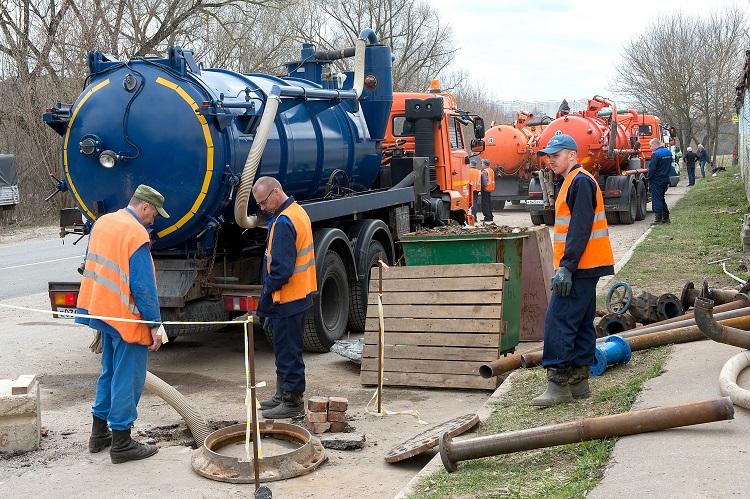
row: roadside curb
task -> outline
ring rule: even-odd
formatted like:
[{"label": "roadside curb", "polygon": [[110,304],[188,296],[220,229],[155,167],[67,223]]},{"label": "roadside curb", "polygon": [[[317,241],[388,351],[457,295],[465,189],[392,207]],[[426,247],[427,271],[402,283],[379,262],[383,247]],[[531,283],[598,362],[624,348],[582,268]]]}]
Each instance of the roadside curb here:
[{"label": "roadside curb", "polygon": [[[479,424],[483,423],[491,416],[496,405],[500,403],[505,395],[510,391],[512,384],[512,377],[519,371],[515,370],[509,374],[507,378],[502,383],[483,404],[476,413],[479,418]],[[442,462],[439,452],[394,496],[394,499],[405,499],[409,495],[417,492],[416,486],[421,479],[426,476],[444,468]],[[455,438],[459,441],[462,437],[460,436]]]}]

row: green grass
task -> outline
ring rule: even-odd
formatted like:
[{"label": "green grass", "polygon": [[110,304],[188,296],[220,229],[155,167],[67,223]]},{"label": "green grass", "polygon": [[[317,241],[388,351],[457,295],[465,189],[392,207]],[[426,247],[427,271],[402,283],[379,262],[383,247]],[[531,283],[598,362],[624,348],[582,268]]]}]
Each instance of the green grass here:
[{"label": "green grass", "polygon": [[[460,463],[458,472],[451,474],[441,471],[427,477],[418,484],[414,498],[474,497],[479,498],[514,497],[566,498],[581,497],[598,483],[616,440],[612,438],[517,453]],[[539,409],[529,405],[529,400],[543,391],[547,381],[541,368],[523,370],[514,375],[510,391],[496,408],[493,414],[481,427],[479,433],[483,435],[516,430],[627,411],[632,405],[643,384],[660,373],[667,354],[667,347],[634,353],[630,364],[609,368],[604,377],[591,378],[592,398],[546,409]]]},{"label": "green grass", "polygon": [[[616,277],[632,284],[637,292],[647,290],[655,294],[667,292],[679,294],[685,282],[693,280],[698,287],[705,277],[712,286],[734,285],[731,279],[724,275],[720,264],[710,264],[711,261],[729,258],[728,269],[739,276],[747,276],[748,261],[741,252],[740,229],[747,205],[738,167],[728,167],[726,172],[699,182],[671,209],[672,224],[656,226]],[[498,498],[502,497],[543,498],[563,498],[582,497],[598,484],[616,442],[614,438],[517,453],[460,463],[458,472],[451,474],[441,471],[423,478],[417,486],[414,498]],[[644,383],[649,379],[659,375],[668,353],[668,346],[657,349],[634,353],[630,364],[611,368],[603,377],[591,379],[593,395],[591,399],[542,410],[530,407],[529,400],[544,390],[546,382],[542,369],[523,370],[514,376],[511,388],[491,416],[479,429],[482,435],[529,428],[590,417],[612,414],[629,410]]]}]

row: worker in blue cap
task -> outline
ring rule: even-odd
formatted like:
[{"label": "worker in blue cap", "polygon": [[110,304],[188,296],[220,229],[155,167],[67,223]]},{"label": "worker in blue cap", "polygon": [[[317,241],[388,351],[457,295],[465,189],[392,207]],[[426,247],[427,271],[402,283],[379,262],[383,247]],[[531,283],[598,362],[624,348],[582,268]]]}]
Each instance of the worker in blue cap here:
[{"label": "worker in blue cap", "polygon": [[553,263],[556,270],[551,283],[553,292],[545,318],[544,343],[542,365],[547,371],[548,386],[545,392],[532,400],[532,405],[546,407],[591,396],[588,381],[590,367],[594,360],[596,335],[593,323],[596,307],[596,284],[600,277],[614,273],[614,258],[609,238],[603,196],[597,180],[578,163],[577,144],[570,135],[556,134],[538,154],[549,158],[549,168],[563,180],[555,201],[555,219],[553,245]]}]

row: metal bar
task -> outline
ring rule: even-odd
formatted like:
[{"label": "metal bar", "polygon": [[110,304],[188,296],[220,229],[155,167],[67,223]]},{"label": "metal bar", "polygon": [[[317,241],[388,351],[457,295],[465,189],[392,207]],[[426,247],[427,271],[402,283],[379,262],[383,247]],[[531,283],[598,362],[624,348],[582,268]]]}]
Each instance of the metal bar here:
[{"label": "metal bar", "polygon": [[[383,336],[384,332],[380,331],[378,335],[378,376],[377,399],[378,400],[377,409],[378,414],[382,414],[382,397],[383,375],[384,368],[383,365],[383,354],[384,350],[383,341]],[[383,281],[383,266],[381,261],[378,266],[379,270],[378,288],[380,302],[382,305]],[[380,316],[380,320],[382,320],[382,313]]]},{"label": "metal bar", "polygon": [[259,467],[258,444],[260,440],[260,435],[258,430],[257,415],[255,363],[254,340],[254,335],[251,330],[249,336],[248,347],[251,393],[251,419],[253,431],[253,467],[255,488],[256,492],[260,486]]},{"label": "metal bar", "polygon": [[727,398],[718,399],[639,410],[607,416],[589,418],[558,424],[456,441],[446,433],[441,437],[440,452],[443,463],[448,472],[456,472],[458,462],[486,457],[591,440],[630,435],[686,426],[733,419],[734,411],[732,402]]},{"label": "metal bar", "polygon": [[712,310],[714,301],[698,297],[695,302],[695,320],[701,331],[708,337],[714,341],[740,347],[746,349],[750,349],[750,333],[740,329],[718,323],[715,319]]},{"label": "metal bar", "polygon": [[369,191],[365,193],[359,193],[344,197],[306,202],[300,204],[313,222],[323,221],[373,210],[411,203],[415,202],[414,187],[409,187],[379,191]]}]

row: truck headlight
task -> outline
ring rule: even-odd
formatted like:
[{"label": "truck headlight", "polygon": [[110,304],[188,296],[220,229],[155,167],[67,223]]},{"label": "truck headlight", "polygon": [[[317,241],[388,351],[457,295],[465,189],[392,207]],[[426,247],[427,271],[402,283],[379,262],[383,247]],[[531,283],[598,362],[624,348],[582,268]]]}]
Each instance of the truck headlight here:
[{"label": "truck headlight", "polygon": [[114,151],[110,150],[104,150],[99,156],[99,162],[103,167],[108,168],[113,168],[119,158],[119,157]]}]

